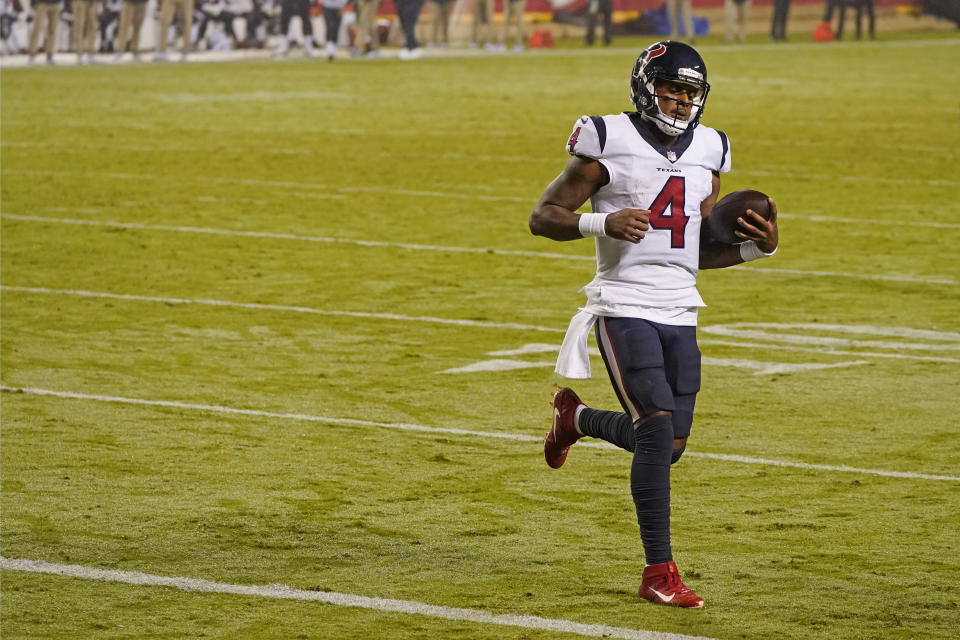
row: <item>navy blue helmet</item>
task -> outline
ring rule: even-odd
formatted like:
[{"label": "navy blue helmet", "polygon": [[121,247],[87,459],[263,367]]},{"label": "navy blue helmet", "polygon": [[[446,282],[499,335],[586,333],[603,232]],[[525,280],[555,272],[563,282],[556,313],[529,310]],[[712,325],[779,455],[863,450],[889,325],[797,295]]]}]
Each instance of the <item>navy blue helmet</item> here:
[{"label": "navy blue helmet", "polygon": [[[710,86],[707,81],[707,72],[704,60],[694,48],[684,43],[670,40],[655,43],[644,50],[635,62],[631,76],[631,100],[642,117],[651,122],[667,135],[677,136],[696,127],[699,122]],[[659,80],[680,83],[689,87],[690,116],[685,120],[663,114],[658,103],[655,84]]]}]

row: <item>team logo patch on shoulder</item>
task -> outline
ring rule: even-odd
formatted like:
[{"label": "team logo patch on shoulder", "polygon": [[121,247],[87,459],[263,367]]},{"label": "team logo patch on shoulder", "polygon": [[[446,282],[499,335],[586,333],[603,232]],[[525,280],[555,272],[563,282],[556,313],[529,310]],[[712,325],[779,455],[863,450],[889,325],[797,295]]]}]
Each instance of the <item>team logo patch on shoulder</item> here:
[{"label": "team logo patch on shoulder", "polygon": [[574,153],[575,149],[582,127],[578,126],[572,134],[568,140],[567,144],[569,153]]}]

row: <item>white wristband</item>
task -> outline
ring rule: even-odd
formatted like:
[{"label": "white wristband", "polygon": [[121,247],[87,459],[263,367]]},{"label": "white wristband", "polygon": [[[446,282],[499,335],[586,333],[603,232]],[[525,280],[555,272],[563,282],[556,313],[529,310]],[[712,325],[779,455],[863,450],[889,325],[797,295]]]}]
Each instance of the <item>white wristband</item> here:
[{"label": "white wristband", "polygon": [[600,213],[584,213],[579,216],[578,224],[580,232],[583,237],[603,237],[607,236],[605,229],[605,223],[606,217],[610,214]]},{"label": "white wristband", "polygon": [[739,244],[740,255],[744,262],[752,261],[757,259],[769,257],[775,254],[777,250],[777,247],[771,253],[766,253],[761,250],[754,241],[747,241]]}]

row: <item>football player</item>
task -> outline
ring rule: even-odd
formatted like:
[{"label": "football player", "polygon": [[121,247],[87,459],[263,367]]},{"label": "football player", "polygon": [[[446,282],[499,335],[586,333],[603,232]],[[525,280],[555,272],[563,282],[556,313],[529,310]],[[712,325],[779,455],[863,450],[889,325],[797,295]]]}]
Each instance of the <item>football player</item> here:
[{"label": "football player", "polygon": [[[562,173],[546,187],[528,221],[532,233],[559,241],[595,238],[598,272],[584,289],[588,304],[572,319],[561,349],[556,371],[565,377],[584,378],[591,376],[586,341],[592,327],[622,411],[604,411],[586,407],[570,388],[562,388],[553,396],[553,424],[544,442],[546,464],[556,469],[564,463],[570,446],[583,436],[601,438],[633,453],[630,481],[646,560],[638,595],[661,605],[701,608],[704,600],[684,585],[673,561],[670,533],[670,466],[680,458],[691,430],[695,398],[700,386],[700,354],[696,339],[697,310],[704,305],[695,285],[698,269],[726,267],[774,254],[779,243],[775,203],[770,199],[770,221],[749,210],[739,220],[742,245],[719,244],[701,237],[702,223],[718,198],[720,175],[731,168],[730,146],[725,133],[700,124],[709,90],[706,65],[696,50],[683,42],[662,41],[649,46],[636,60],[630,80],[631,99],[637,111],[605,116],[582,116],[575,124],[565,147],[571,157]],[[589,198],[593,213],[575,213]]]},{"label": "football player", "polygon": [[292,36],[290,30],[291,21],[295,17],[299,17],[302,31],[304,56],[309,58],[313,56],[313,30],[310,12],[311,2],[307,0],[281,0],[280,20],[281,32],[277,49],[275,54],[285,58],[289,51]]}]

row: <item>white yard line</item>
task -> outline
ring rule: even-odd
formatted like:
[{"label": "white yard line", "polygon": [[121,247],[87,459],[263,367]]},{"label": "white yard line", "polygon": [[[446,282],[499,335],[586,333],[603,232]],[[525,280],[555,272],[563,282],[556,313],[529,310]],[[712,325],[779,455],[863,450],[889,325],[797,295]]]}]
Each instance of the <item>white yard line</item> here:
[{"label": "white yard line", "polygon": [[909,221],[901,220],[888,220],[880,218],[866,219],[816,215],[808,214],[778,213],[778,218],[794,220],[800,220],[816,222],[834,222],[847,223],[859,226],[881,226],[888,229],[892,227],[900,228],[927,228],[960,229],[960,223],[930,222],[913,220]]},{"label": "white yard line", "polygon": [[[531,207],[537,196],[481,196],[456,192],[391,189],[377,185],[360,187],[319,185],[307,183],[209,176],[193,176],[198,180],[224,184],[243,184],[268,187],[323,189],[341,192],[355,192],[370,191],[401,195],[440,197],[454,199],[469,199],[494,200],[529,203]],[[747,175],[785,177],[789,175],[796,179],[811,180],[841,180],[860,183],[916,185],[953,188],[960,186],[960,181],[953,180],[910,178],[894,178],[881,176],[832,174],[798,173],[797,169],[786,167],[775,170],[739,170],[740,174]],[[2,175],[36,175],[78,177],[98,177],[110,179],[137,180],[170,180],[169,176],[162,176],[151,174],[139,174],[100,172],[76,172],[51,170],[3,169]]]},{"label": "white yard line", "polygon": [[907,276],[887,274],[858,274],[832,271],[789,269],[766,267],[745,267],[741,264],[732,268],[741,270],[748,269],[751,274],[779,274],[837,278],[850,278],[866,280],[944,285],[957,285],[959,281],[946,277]]},{"label": "white yard line", "polygon": [[[542,436],[513,433],[489,432],[452,428],[432,427],[418,424],[382,422],[294,413],[285,413],[174,401],[156,400],[90,394],[35,388],[21,388],[2,385],[0,390],[24,394],[132,405],[156,407],[285,420],[301,421],[349,426],[371,427],[437,434],[445,434],[490,439],[498,439],[525,442],[542,442]],[[910,479],[960,482],[960,477],[851,467],[843,465],[825,465],[736,455],[688,451],[684,455],[723,461],[811,470],[852,473]],[[614,449],[613,445],[602,442],[586,441],[577,444],[584,447]]]},{"label": "white yard line", "polygon": [[[779,373],[788,373],[856,366],[870,363],[865,360],[825,364],[817,363],[784,363],[764,362],[742,359],[714,358],[704,356],[701,363],[706,366],[734,367],[753,371],[753,375],[767,375]],[[475,362],[467,365],[439,371],[438,374],[453,374],[506,371],[533,368],[555,368],[555,361],[543,362],[535,362],[512,359],[495,358]]]},{"label": "white yard line", "polygon": [[194,299],[172,298],[98,292],[79,290],[60,290],[44,288],[7,286],[0,286],[0,290],[44,294],[52,294],[135,301],[155,302],[172,305],[187,304],[274,311],[305,313],[318,315],[392,320],[408,322],[423,322],[452,325],[564,333],[563,329],[513,323],[502,323],[421,316],[409,316],[385,313],[353,312],[349,311],[322,309],[308,307],[236,302],[210,299]]},{"label": "white yard line", "polygon": [[398,248],[411,250],[501,255],[595,262],[595,256],[580,256],[546,252],[498,249],[482,247],[464,247],[392,242],[268,232],[245,231],[215,228],[161,225],[152,225],[115,221],[55,218],[40,216],[27,216],[3,213],[2,218],[21,221],[105,227],[126,229],[188,233],[285,240],[319,243],[346,244],[369,247]]},{"label": "white yard line", "polygon": [[712,345],[745,348],[813,353],[826,355],[885,358],[890,359],[899,359],[956,364],[960,363],[960,359],[945,357],[882,352],[878,351],[857,351],[845,349],[836,349],[828,347],[819,348],[767,343],[754,343],[708,338],[698,338],[698,344],[703,345]]},{"label": "white yard line", "polygon": [[[340,186],[283,181],[207,176],[193,176],[195,180],[223,184],[238,184],[267,187],[277,187],[287,189],[303,189],[328,192],[330,196],[341,196],[345,193],[364,192],[384,193],[391,195],[421,197],[431,197],[477,201],[495,201],[518,202],[532,204],[536,197],[520,197],[497,195],[487,195],[456,192],[400,189],[392,189],[380,186]],[[162,180],[166,181],[170,177],[151,174],[111,173],[101,172],[80,172],[3,169],[1,173],[5,175],[36,175],[82,177],[98,177],[117,180]]]},{"label": "white yard line", "polygon": [[[304,242],[349,244],[361,246],[408,249],[412,250],[513,256],[571,261],[596,262],[595,256],[571,255],[559,253],[502,249],[479,247],[464,247],[365,240],[268,232],[245,231],[215,228],[163,225],[152,225],[118,221],[60,218],[3,213],[2,218],[18,221],[105,227],[141,230],[173,232],[300,241]],[[829,271],[784,269],[751,266],[747,267],[737,266],[740,270],[747,269],[752,273],[799,275],[815,277],[828,277],[943,285],[958,285],[957,281],[950,278],[936,276],[932,277],[885,274],[863,274]]]},{"label": "white yard line", "polygon": [[635,640],[711,640],[704,637],[582,623],[567,620],[515,614],[492,614],[482,610],[446,607],[415,601],[389,599],[326,591],[318,591],[299,589],[280,584],[262,585],[238,585],[193,578],[164,576],[137,572],[101,569],[76,565],[53,564],[42,561],[0,557],[0,569],[63,576],[74,578],[146,586],[170,587],[190,592],[215,593],[321,603],[337,606],[353,607],[395,613],[419,615],[435,618],[470,622],[485,625],[497,625],[576,634],[581,636]]},{"label": "white yard line", "polygon": [[[118,144],[84,144],[80,146],[67,146],[64,142],[18,141],[0,141],[0,147],[25,148],[52,148],[61,153],[65,152],[88,154],[91,149],[103,149],[115,151],[176,152],[207,152],[207,147],[180,145],[140,145]],[[449,152],[439,152],[435,153],[404,151],[393,155],[405,158],[450,159],[460,159],[475,162],[521,162],[527,164],[534,162],[546,165],[557,165],[556,157],[543,156],[537,157],[525,155],[490,155]],[[256,146],[255,153],[271,155],[304,155],[315,156],[315,150],[307,147],[294,148],[271,147],[266,149]],[[252,153],[254,148],[242,149],[231,146],[231,150]],[[353,131],[353,135],[367,135],[362,131]],[[67,126],[64,122],[57,126]],[[343,135],[343,130],[336,132]]]},{"label": "white yard line", "polygon": [[874,184],[888,184],[917,185],[953,188],[960,185],[960,181],[952,180],[913,178],[895,178],[882,176],[806,173],[794,168],[782,167],[775,170],[753,170],[747,169],[739,170],[737,174],[775,177],[807,180],[828,181],[839,180],[851,182]]},{"label": "white yard line", "polygon": [[255,91],[239,93],[192,93],[186,92],[176,93],[149,92],[140,95],[140,99],[156,101],[166,104],[218,103],[223,102],[266,102],[271,103],[301,100],[313,101],[324,100],[344,100],[355,98],[354,94],[337,92],[299,91],[286,91],[282,92],[270,91]]},{"label": "white yard line", "polygon": [[[160,303],[170,305],[199,305],[256,310],[302,313],[326,316],[363,318],[407,322],[420,322],[486,328],[545,332],[557,334],[566,333],[565,329],[545,326],[443,318],[424,316],[410,316],[387,313],[358,312],[283,305],[238,302],[210,299],[188,299],[77,290],[1,285],[0,290],[43,295],[62,295],[93,298]],[[935,356],[842,350],[827,347],[821,348],[763,343],[738,342],[708,338],[700,340],[700,344],[708,344],[769,350],[783,350],[832,355],[904,359],[930,362],[959,363],[960,359]]]},{"label": "white yard line", "polygon": [[[894,225],[901,229],[915,228],[960,229],[960,223],[932,222],[914,220],[909,222],[901,219],[894,221],[877,218],[870,219],[850,218],[809,214],[779,213],[779,218],[815,222],[832,222],[847,223],[860,226],[879,226],[888,228]],[[84,224],[151,229],[182,230],[192,230],[192,227],[161,226],[157,227],[133,222],[61,218],[3,213],[3,217],[19,220],[68,224]],[[271,201],[267,199],[198,196],[196,200],[202,202],[244,202],[270,206]],[[94,208],[60,207],[47,207],[47,211],[62,213],[78,213],[88,215],[99,215],[104,211]],[[228,229],[210,228],[204,232],[236,233]],[[340,199],[347,197],[341,194],[333,194],[325,197]],[[126,201],[124,206],[140,206],[138,202]],[[308,194],[313,198],[324,194]],[[293,238],[304,239],[300,235]],[[495,251],[484,248],[483,251]],[[252,234],[255,232],[239,232]],[[561,256],[563,254],[548,254]]]},{"label": "white yard line", "polygon": [[[85,144],[78,146],[71,146],[64,141],[12,141],[0,141],[0,147],[17,148],[43,148],[54,149],[59,153],[89,154],[91,150],[154,152],[207,152],[207,146],[186,145],[114,144]],[[548,154],[508,155],[475,154],[452,152],[424,152],[404,151],[390,155],[406,158],[424,158],[429,160],[448,159],[476,162],[516,162],[528,165],[534,163],[546,166],[557,166],[557,158]],[[231,147],[232,151],[273,155],[314,156],[316,152],[312,148],[304,147],[286,148],[282,147],[258,148]],[[947,145],[939,146],[911,145],[912,152],[953,154],[954,150]],[[95,129],[102,126],[115,128],[124,126],[111,121],[103,124],[91,123],[79,125],[74,121],[57,123],[57,127],[74,127],[88,129]],[[834,144],[829,140],[791,140],[791,146],[819,147],[832,148]],[[363,136],[369,133],[359,130],[338,130],[330,135],[346,135]],[[764,140],[750,140],[751,145],[782,146],[782,141]],[[795,175],[796,167],[776,167],[776,174],[782,176]],[[901,148],[895,143],[890,143],[891,150]],[[743,82],[757,82],[752,78],[743,78]],[[381,135],[381,132],[371,131],[368,135]],[[213,129],[203,128],[204,133],[212,133]],[[391,132],[392,135],[403,135],[405,132]],[[773,171],[767,171],[762,175],[769,175]],[[495,188],[483,184],[483,188]],[[810,178],[809,174],[805,174],[803,178]],[[869,175],[861,178],[869,180]],[[743,173],[750,171],[744,168]]]}]

